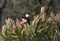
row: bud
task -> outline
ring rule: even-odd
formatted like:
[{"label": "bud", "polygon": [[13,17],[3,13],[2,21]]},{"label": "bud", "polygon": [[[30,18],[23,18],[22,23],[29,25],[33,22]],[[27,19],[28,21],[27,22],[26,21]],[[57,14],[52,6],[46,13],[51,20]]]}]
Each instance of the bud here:
[{"label": "bud", "polygon": [[3,25],[2,28],[2,33],[5,33],[6,29],[6,25]]},{"label": "bud", "polygon": [[45,7],[41,7],[41,13],[44,13],[45,11]]}]

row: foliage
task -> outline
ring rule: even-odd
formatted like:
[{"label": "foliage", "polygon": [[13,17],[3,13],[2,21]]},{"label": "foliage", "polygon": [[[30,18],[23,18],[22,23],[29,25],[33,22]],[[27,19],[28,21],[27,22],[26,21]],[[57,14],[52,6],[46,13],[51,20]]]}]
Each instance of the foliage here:
[{"label": "foliage", "polygon": [[[53,13],[51,13],[50,17],[48,17],[45,15],[46,14],[42,12],[36,16],[35,17],[33,21],[32,21],[30,25],[28,23],[22,26],[19,21],[20,20],[16,20],[16,22],[13,21],[15,20],[10,19],[6,20],[6,26],[5,24],[2,28],[2,31],[0,33],[0,41],[60,41],[59,37],[60,39],[60,33],[59,35],[60,31],[60,28],[59,30],[60,24],[57,23],[59,23],[60,15],[60,14],[57,14],[55,17]],[[59,27],[58,28],[58,26],[59,26]]]}]

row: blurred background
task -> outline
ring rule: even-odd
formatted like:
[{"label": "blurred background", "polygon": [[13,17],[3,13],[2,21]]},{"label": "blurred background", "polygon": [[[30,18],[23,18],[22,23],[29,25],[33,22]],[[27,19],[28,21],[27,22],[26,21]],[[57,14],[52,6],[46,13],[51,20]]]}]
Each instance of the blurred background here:
[{"label": "blurred background", "polygon": [[1,23],[3,23],[6,16],[12,16],[10,15],[15,16],[21,16],[22,13],[26,13],[27,12],[33,15],[35,15],[39,14],[41,7],[45,7],[46,10],[45,11],[47,14],[48,15],[52,12],[56,13],[60,11],[60,0],[2,0],[0,2],[1,4],[5,3],[3,2],[6,1],[6,4],[3,5],[6,5],[5,8],[3,7],[4,8],[1,14],[1,19],[3,22]]}]

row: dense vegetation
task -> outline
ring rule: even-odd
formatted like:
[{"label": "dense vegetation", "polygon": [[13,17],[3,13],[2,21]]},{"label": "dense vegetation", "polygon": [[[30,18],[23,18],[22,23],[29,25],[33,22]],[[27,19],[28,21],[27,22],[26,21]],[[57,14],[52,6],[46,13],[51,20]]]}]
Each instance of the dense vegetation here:
[{"label": "dense vegetation", "polygon": [[[3,24],[4,24],[2,27],[0,34],[0,41],[60,41],[60,1],[58,0],[7,0],[7,2],[6,6],[3,10],[1,14],[3,15],[1,15],[2,23]],[[24,25],[20,24],[20,22],[19,17],[20,19],[23,13],[26,14],[26,12],[30,13],[30,14],[34,15],[34,17],[33,21],[30,22],[30,24],[26,23]],[[4,19],[8,16],[13,16],[13,17],[6,20]],[[15,18],[17,19],[12,19]]]}]

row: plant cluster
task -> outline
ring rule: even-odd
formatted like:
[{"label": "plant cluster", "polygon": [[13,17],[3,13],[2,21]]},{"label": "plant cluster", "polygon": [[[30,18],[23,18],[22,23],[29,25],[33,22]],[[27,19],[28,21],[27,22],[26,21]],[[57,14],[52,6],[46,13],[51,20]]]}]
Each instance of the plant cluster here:
[{"label": "plant cluster", "polygon": [[55,15],[52,13],[51,13],[49,17],[45,15],[47,14],[44,12],[44,7],[42,7],[41,10],[40,14],[39,14],[35,16],[34,15],[34,19],[30,24],[30,25],[27,23],[26,23],[23,25],[21,25],[19,20],[18,17],[15,21],[10,18],[6,20],[6,24],[2,26],[2,31],[0,33],[0,41],[60,41],[60,13],[59,13]]}]

